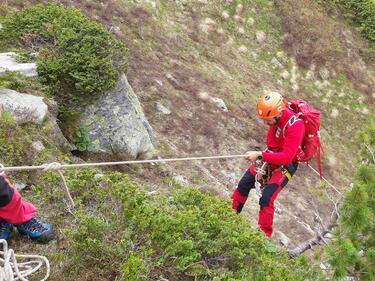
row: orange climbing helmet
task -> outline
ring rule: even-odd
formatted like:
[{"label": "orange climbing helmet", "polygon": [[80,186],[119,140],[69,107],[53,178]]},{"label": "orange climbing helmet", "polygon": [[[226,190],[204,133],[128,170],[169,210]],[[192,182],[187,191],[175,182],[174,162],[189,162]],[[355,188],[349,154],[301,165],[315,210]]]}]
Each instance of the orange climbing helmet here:
[{"label": "orange climbing helmet", "polygon": [[269,119],[273,118],[286,109],[286,105],[281,94],[277,93],[279,92],[266,91],[258,101],[257,108],[257,112],[260,117],[265,119]]}]

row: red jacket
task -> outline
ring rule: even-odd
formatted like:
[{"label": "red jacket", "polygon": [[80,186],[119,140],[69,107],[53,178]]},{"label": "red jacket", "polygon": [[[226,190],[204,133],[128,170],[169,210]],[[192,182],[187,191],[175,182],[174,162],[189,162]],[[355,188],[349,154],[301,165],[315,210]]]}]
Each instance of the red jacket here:
[{"label": "red jacket", "polygon": [[300,118],[299,120],[296,116],[288,107],[284,112],[279,121],[276,125],[271,125],[268,131],[266,143],[269,150],[273,152],[263,152],[262,155],[264,161],[279,166],[288,164],[292,162],[298,162],[295,158],[297,154],[301,152],[301,147],[304,135],[305,128],[304,123]]}]

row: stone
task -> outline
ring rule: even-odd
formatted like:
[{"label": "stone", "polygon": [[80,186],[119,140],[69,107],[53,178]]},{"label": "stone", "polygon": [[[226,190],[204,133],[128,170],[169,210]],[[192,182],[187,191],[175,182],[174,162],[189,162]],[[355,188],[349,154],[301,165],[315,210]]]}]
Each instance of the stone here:
[{"label": "stone", "polygon": [[28,185],[24,183],[18,183],[18,182],[14,184],[15,189],[18,191],[20,191],[26,188]]},{"label": "stone", "polygon": [[159,102],[157,102],[156,105],[157,110],[165,115],[169,115],[171,114],[171,110],[166,107]]},{"label": "stone", "polygon": [[276,57],[282,60],[286,60],[287,59],[285,53],[283,51],[279,51],[276,53]]},{"label": "stone", "polygon": [[217,28],[216,32],[221,35],[224,35],[225,34],[225,30],[223,28],[219,27],[220,28]]},{"label": "stone", "polygon": [[328,158],[328,163],[331,167],[335,167],[337,164],[337,160],[334,154],[330,154],[326,157]]},{"label": "stone", "polygon": [[287,237],[284,233],[280,231],[276,231],[275,233],[276,235],[277,241],[282,245],[287,248],[289,245],[291,241],[290,238]]},{"label": "stone", "polygon": [[226,170],[222,170],[220,171],[228,180],[228,181],[231,185],[235,185],[235,184],[237,180],[236,174],[233,172],[227,172]]},{"label": "stone", "polygon": [[306,78],[307,80],[311,80],[314,79],[314,72],[310,70],[309,69],[306,73],[305,79]]},{"label": "stone", "polygon": [[166,76],[167,79],[171,84],[173,86],[177,89],[181,90],[182,88],[182,87],[178,81],[169,73],[167,73]]},{"label": "stone", "polygon": [[296,92],[297,91],[299,90],[299,85],[295,83],[293,84],[292,85],[292,90]]},{"label": "stone", "polygon": [[333,108],[330,115],[332,118],[337,118],[339,116],[339,112],[337,108]]},{"label": "stone", "polygon": [[368,115],[370,112],[368,108],[364,107],[362,110],[362,112],[364,115]]},{"label": "stone", "polygon": [[245,32],[244,28],[241,26],[237,28],[238,33],[240,34],[244,34]]},{"label": "stone", "polygon": [[99,173],[94,175],[94,180],[98,180],[104,177],[104,174]]},{"label": "stone", "polygon": [[121,32],[121,31],[120,27],[116,26],[111,26],[109,31],[112,31],[116,33],[117,31],[117,33],[120,32]]},{"label": "stone", "polygon": [[254,52],[250,52],[251,57],[255,60],[258,58],[258,54]]},{"label": "stone", "polygon": [[214,104],[221,110],[225,112],[229,112],[228,111],[227,107],[225,103],[222,99],[215,97],[210,97],[210,101]]},{"label": "stone", "polygon": [[210,25],[215,25],[216,23],[213,19],[209,18],[205,18],[204,21],[205,24]]},{"label": "stone", "polygon": [[243,9],[243,5],[241,3],[237,5],[236,9],[236,13],[238,14],[242,13]]},{"label": "stone", "polygon": [[199,98],[205,101],[208,101],[210,98],[210,94],[206,92],[199,92],[198,95]]},{"label": "stone", "polygon": [[8,52],[6,53],[0,53],[0,76],[5,74],[5,73],[9,71],[12,72],[19,72],[23,75],[29,77],[33,77],[37,76],[37,68],[36,63],[19,63],[16,61],[18,56],[16,53],[12,52]]},{"label": "stone", "polygon": [[266,40],[266,36],[265,32],[261,31],[257,31],[256,34],[256,38],[259,44],[264,44]]},{"label": "stone", "polygon": [[249,17],[247,21],[248,26],[251,27],[254,25],[255,21],[252,17]]},{"label": "stone", "polygon": [[277,67],[282,68],[283,68],[283,65],[279,62],[277,58],[273,57],[271,61],[271,65],[272,64]]},{"label": "stone", "polygon": [[155,83],[160,86],[164,86],[163,85],[162,81],[158,80],[159,79],[154,79]]},{"label": "stone", "polygon": [[221,15],[223,19],[228,19],[230,17],[229,12],[224,10]]},{"label": "stone", "polygon": [[30,122],[40,124],[44,121],[46,117],[48,112],[48,108],[47,104],[43,102],[43,97],[35,96],[22,93],[12,90],[2,88],[4,89],[0,89],[0,110],[4,111],[9,112],[19,125],[21,124]]},{"label": "stone", "polygon": [[238,15],[234,15],[234,20],[238,22],[242,22],[242,17]]},{"label": "stone", "polygon": [[32,146],[34,150],[38,153],[39,153],[45,148],[42,142],[38,140],[39,141],[36,141],[32,142]]},{"label": "stone", "polygon": [[145,116],[141,105],[137,97],[128,82],[125,74],[122,74],[115,88],[105,93],[93,104],[85,108],[82,114],[81,125],[87,126],[89,133],[89,138],[94,147],[92,152],[101,153],[123,155],[134,159],[139,158],[150,158],[155,151],[154,144],[156,140],[154,136],[153,130]]},{"label": "stone", "polygon": [[189,185],[189,183],[187,179],[181,175],[175,174],[174,174],[172,178],[173,178],[175,182],[182,186],[186,186],[185,187]]},{"label": "stone", "polygon": [[240,53],[244,53],[247,52],[248,48],[246,46],[242,45],[239,47],[238,46],[238,50]]},{"label": "stone", "polygon": [[281,78],[284,78],[282,79],[287,80],[290,76],[289,72],[286,70],[285,70],[280,74]]},{"label": "stone", "polygon": [[326,80],[322,81],[322,82],[318,80],[317,79],[314,83],[316,87],[320,90],[322,90],[327,87],[330,83]]},{"label": "stone", "polygon": [[228,41],[225,43],[228,45],[232,45],[234,43],[234,39],[231,37],[229,37]]},{"label": "stone", "polygon": [[329,239],[333,239],[334,238],[333,234],[329,233],[326,233],[324,236],[324,238]]},{"label": "stone", "polygon": [[329,70],[328,69],[323,67],[323,68],[320,69],[319,72],[320,77],[324,80],[328,80],[330,76]]}]

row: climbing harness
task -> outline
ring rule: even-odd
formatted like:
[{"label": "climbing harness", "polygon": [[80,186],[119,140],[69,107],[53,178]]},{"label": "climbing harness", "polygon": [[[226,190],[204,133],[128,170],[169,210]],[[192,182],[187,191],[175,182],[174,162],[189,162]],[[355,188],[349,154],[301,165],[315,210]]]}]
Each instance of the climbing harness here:
[{"label": "climbing harness", "polygon": [[[0,245],[2,245],[2,251],[0,251],[0,281],[14,281],[18,280],[25,281],[29,281],[25,278],[38,271],[45,263],[46,268],[46,272],[44,278],[39,281],[46,281],[50,274],[50,265],[48,260],[46,257],[37,255],[23,255],[15,254],[13,250],[8,248],[7,240],[0,239]],[[21,262],[16,261],[18,258],[27,261]]]},{"label": "climbing harness", "polygon": [[255,170],[256,174],[255,179],[255,189],[258,195],[261,197],[262,195],[264,184],[266,184],[269,179],[270,173],[270,164],[261,160],[263,159],[259,158],[255,161]]}]

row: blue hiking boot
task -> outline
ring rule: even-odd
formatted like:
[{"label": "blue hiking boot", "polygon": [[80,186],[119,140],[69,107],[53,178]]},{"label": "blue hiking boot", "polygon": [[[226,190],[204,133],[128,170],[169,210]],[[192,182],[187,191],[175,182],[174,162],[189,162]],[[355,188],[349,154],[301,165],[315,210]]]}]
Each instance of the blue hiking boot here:
[{"label": "blue hiking boot", "polygon": [[54,233],[50,224],[47,224],[43,222],[36,218],[33,218],[28,221],[22,224],[16,225],[18,232],[23,235],[30,237],[32,239],[42,243],[46,243],[55,238],[55,237]]},{"label": "blue hiking boot", "polygon": [[0,220],[0,239],[8,240],[9,236],[13,229],[13,225],[8,223],[5,221],[1,219]]}]

